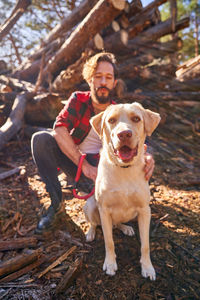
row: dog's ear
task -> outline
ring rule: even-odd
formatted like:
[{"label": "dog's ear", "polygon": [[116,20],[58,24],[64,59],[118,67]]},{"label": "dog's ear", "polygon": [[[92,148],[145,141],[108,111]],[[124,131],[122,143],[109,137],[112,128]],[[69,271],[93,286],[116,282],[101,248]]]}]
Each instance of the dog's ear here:
[{"label": "dog's ear", "polygon": [[104,112],[102,112],[94,116],[90,119],[90,123],[93,128],[98,135],[101,136],[102,119]]},{"label": "dog's ear", "polygon": [[152,112],[152,111],[148,109],[144,109],[144,127],[145,131],[148,136],[152,136],[151,135],[158,125],[161,119],[160,115],[158,113]]}]

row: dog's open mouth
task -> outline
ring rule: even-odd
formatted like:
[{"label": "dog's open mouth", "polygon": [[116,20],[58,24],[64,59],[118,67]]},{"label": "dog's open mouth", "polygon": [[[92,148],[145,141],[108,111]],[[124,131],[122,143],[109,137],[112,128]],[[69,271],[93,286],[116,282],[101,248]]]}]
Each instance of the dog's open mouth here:
[{"label": "dog's open mouth", "polygon": [[119,157],[123,162],[130,162],[133,158],[133,157],[137,156],[138,150],[138,145],[134,148],[132,149],[126,145],[125,145],[120,148],[116,150],[116,148],[114,151],[115,155]]}]

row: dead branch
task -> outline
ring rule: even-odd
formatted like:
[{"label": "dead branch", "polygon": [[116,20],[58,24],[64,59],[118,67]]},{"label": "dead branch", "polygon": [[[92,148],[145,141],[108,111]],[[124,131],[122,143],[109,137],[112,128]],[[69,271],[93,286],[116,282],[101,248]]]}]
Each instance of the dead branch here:
[{"label": "dead branch", "polygon": [[5,278],[0,279],[0,283],[4,283],[9,282],[18,278],[25,274],[26,274],[32,270],[39,266],[43,263],[44,263],[46,259],[45,260],[45,256],[41,254],[36,261],[33,262],[19,270],[11,274],[4,277]]},{"label": "dead branch", "polygon": [[69,269],[68,270],[59,283],[56,289],[56,293],[59,294],[63,292],[72,285],[73,282],[77,277],[81,270],[82,266],[82,258],[77,258],[73,265],[69,267]]},{"label": "dead branch", "polygon": [[4,173],[0,173],[0,181],[9,177],[17,173],[18,173],[23,169],[25,168],[22,166],[18,167],[17,167],[11,170],[3,172]]},{"label": "dead branch", "polygon": [[52,269],[63,262],[71,253],[75,251],[77,247],[75,246],[72,247],[65,253],[54,262],[43,271],[38,275],[38,278],[40,278]]},{"label": "dead branch", "polygon": [[19,255],[1,264],[0,269],[0,278],[4,277],[32,263],[38,259],[41,255],[42,254],[42,250],[40,249],[38,249],[34,251],[33,250],[31,254],[27,254]]},{"label": "dead branch", "polygon": [[0,31],[0,41],[7,35],[19,19],[20,18],[31,3],[31,1],[29,0],[18,0],[18,2],[15,7],[9,18],[5,21],[4,25],[1,26]]}]

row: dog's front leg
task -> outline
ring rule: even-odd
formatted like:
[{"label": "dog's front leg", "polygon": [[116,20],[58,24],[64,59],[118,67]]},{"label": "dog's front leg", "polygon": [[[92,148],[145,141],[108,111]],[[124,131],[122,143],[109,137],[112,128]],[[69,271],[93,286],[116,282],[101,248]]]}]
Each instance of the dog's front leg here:
[{"label": "dog's front leg", "polygon": [[155,271],[151,262],[150,256],[149,237],[149,233],[150,225],[151,213],[149,205],[148,207],[142,208],[140,210],[138,216],[139,229],[141,242],[141,259],[140,261],[142,270],[142,274],[145,278],[150,277],[151,280],[155,280],[156,276]]},{"label": "dog's front leg", "polygon": [[111,275],[115,275],[115,271],[117,270],[116,256],[114,248],[114,244],[112,232],[112,220],[110,215],[107,211],[106,209],[100,208],[99,210],[100,214],[101,222],[104,238],[105,246],[105,250],[106,254],[104,263],[103,268],[104,271],[106,271],[106,274]]}]

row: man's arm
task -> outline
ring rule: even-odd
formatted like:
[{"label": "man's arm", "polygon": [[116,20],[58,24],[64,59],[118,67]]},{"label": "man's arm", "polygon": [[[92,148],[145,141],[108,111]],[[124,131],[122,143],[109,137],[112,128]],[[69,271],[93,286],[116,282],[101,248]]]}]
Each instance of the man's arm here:
[{"label": "man's arm", "polygon": [[[74,142],[67,129],[65,126],[59,126],[54,129],[53,134],[54,137],[58,145],[62,152],[78,166],[80,158],[82,153],[80,151],[78,147]],[[82,166],[82,170],[85,176],[86,176],[94,181],[96,180],[97,172],[97,167],[92,167],[94,166],[90,165],[85,159]]]},{"label": "man's arm", "polygon": [[152,155],[146,152],[147,150],[147,146],[148,145],[144,144],[145,156],[145,165],[144,167],[145,179],[148,181],[151,177],[153,173],[155,165],[155,163],[154,159]]}]

